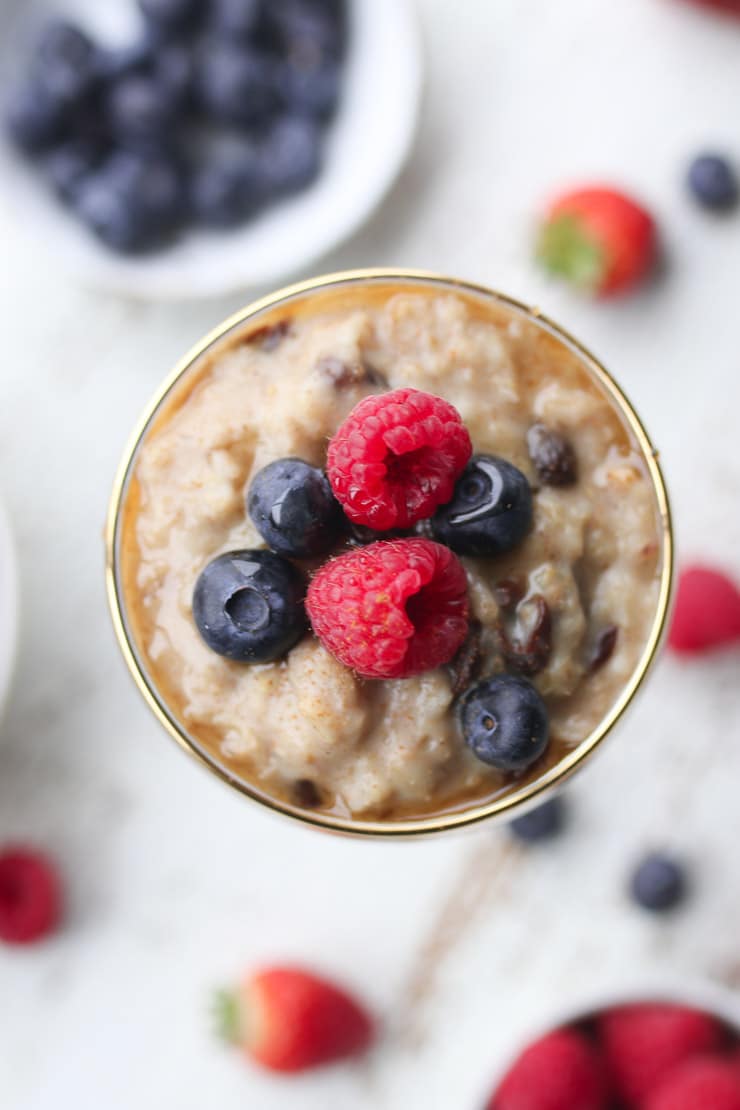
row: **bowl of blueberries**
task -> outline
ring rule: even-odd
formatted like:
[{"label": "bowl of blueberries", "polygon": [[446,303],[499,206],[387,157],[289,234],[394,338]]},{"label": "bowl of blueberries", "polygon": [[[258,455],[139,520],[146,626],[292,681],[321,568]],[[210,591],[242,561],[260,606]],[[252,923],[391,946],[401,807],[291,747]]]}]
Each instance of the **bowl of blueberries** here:
[{"label": "bowl of blueberries", "polygon": [[407,0],[123,0],[60,0],[56,6],[15,1],[1,14],[4,133],[0,142],[0,184],[15,218],[87,284],[142,298],[179,299],[214,296],[281,279],[305,266],[355,231],[377,206],[397,176],[413,140],[421,85],[421,57],[414,19]]}]

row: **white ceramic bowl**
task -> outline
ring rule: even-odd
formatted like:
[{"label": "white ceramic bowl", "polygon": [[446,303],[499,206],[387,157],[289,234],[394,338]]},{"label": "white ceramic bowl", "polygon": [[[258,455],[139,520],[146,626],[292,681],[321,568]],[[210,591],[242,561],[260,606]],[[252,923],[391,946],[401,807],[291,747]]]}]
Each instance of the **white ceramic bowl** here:
[{"label": "white ceramic bowl", "polygon": [[[144,258],[121,258],[100,244],[55,200],[41,176],[3,139],[0,143],[0,186],[5,204],[14,211],[17,225],[33,232],[53,261],[58,261],[83,284],[143,299],[176,300],[215,296],[279,281],[305,267],[353,233],[377,207],[399,173],[412,144],[418,114],[422,67],[420,42],[410,0],[349,0],[352,26],[342,105],[330,129],[325,168],[313,187],[268,210],[252,222],[227,232],[188,230],[173,247]],[[25,32],[50,7],[73,14],[109,42],[132,36],[135,0],[59,0],[53,5],[35,0],[24,4],[0,5],[0,59],[3,73],[17,67]]]},{"label": "white ceramic bowl", "polygon": [[617,1006],[645,1002],[664,1002],[680,1004],[711,1013],[740,1033],[740,993],[708,980],[678,977],[646,977],[633,984],[619,983],[580,993],[556,1008],[535,1017],[527,1027],[512,1027],[507,1042],[500,1044],[498,1058],[494,1061],[490,1081],[481,1093],[480,1105],[484,1106],[519,1055],[538,1038],[555,1029],[576,1023],[604,1010]]},{"label": "white ceramic bowl", "polygon": [[15,659],[18,618],[18,588],[14,547],[7,515],[0,503],[0,715],[4,708],[12,676]]}]

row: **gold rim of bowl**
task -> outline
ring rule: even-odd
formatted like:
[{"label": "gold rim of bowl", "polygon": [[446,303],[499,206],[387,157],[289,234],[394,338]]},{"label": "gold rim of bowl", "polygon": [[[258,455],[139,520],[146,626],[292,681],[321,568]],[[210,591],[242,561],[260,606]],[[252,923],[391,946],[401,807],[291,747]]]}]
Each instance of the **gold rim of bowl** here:
[{"label": "gold rim of bowl", "polygon": [[[379,837],[408,837],[466,827],[494,817],[512,817],[525,811],[579,769],[602,743],[634,699],[658,651],[667,622],[673,575],[674,551],[670,504],[656,452],[633,406],[604,366],[575,338],[537,309],[482,285],[431,272],[402,269],[365,269],[330,274],[296,283],[257,300],[227,319],[198,343],[179,362],[148,405],[129,440],[114,483],[105,529],[107,594],[117,640],[136,685],[156,717],[179,746],[227,784],[268,809],[296,819],[307,825],[349,835]],[[157,411],[179,381],[215,344],[264,312],[322,289],[359,283],[429,285],[488,300],[516,311],[545,329],[576,353],[613,401],[642,450],[653,487],[661,527],[662,567],[657,608],[641,659],[611,710],[584,740],[541,777],[519,789],[468,808],[405,820],[364,820],[305,810],[264,793],[220,764],[213,754],[199,745],[167,707],[139,655],[128,630],[120,580],[118,552],[121,511],[139,447]]]}]

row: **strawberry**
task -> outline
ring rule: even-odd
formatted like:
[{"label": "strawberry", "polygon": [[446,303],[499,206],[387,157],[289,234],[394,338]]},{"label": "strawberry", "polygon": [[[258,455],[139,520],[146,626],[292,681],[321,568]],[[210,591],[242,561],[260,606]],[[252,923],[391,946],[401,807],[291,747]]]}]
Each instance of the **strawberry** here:
[{"label": "strawberry", "polygon": [[719,571],[707,566],[693,565],[684,569],[679,580],[673,619],[668,640],[670,646],[674,651],[682,653],[695,653],[734,642],[740,643],[740,591],[730,579]]},{"label": "strawberry", "polygon": [[365,1010],[340,987],[301,968],[280,966],[267,968],[249,976],[235,992],[221,992],[217,997],[220,1032],[225,1039],[241,1047],[248,1056],[267,1069],[279,1072],[298,1072],[364,1052],[369,1046],[373,1036],[373,1022]]},{"label": "strawberry", "polygon": [[572,1029],[558,1029],[531,1044],[514,1063],[487,1105],[487,1110],[605,1110],[610,1103],[605,1071],[597,1050],[585,1036]]},{"label": "strawberry", "polygon": [[725,1038],[720,1022],[709,1014],[672,1004],[653,1003],[628,1005],[607,1011],[599,1018],[599,1030],[607,1064],[618,1094],[629,1107],[641,1107],[663,1081],[677,1067],[693,1057],[718,1049]]},{"label": "strawberry", "polygon": [[609,187],[593,186],[565,193],[551,203],[540,228],[537,250],[539,259],[550,272],[563,277],[579,288],[598,296],[608,296],[628,290],[645,278],[654,263],[657,251],[657,233],[653,218],[636,200]]},{"label": "strawberry", "polygon": [[688,1061],[670,1073],[647,1101],[645,1110],[740,1110],[740,1073],[733,1062],[719,1058],[701,1057]]}]

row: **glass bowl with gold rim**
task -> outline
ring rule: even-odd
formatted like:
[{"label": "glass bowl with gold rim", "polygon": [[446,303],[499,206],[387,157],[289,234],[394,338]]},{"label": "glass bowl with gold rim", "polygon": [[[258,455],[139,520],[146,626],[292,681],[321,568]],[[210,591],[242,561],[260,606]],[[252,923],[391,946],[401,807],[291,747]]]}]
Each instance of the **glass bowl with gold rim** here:
[{"label": "glass bowl with gold rim", "polygon": [[[259,300],[226,321],[185,356],[150,402],[127,447],[113,490],[106,531],[108,595],[117,638],[135,682],[157,719],[184,750],[245,796],[280,813],[338,833],[396,837],[442,831],[524,812],[588,761],[628,708],[656,657],[666,621],[672,578],[673,548],[669,506],[658,457],[634,408],[606,369],[575,339],[536,309],[478,285],[421,271],[371,270],[330,275],[297,284]],[[206,562],[225,551],[265,546],[246,515],[244,496],[253,472],[276,457],[299,456],[321,466],[329,436],[357,400],[371,392],[406,385],[443,395],[457,407],[470,430],[475,451],[505,456],[528,474],[534,493],[534,526],[516,550],[490,559],[464,559],[477,637],[450,666],[412,679],[362,681],[335,661],[310,632],[282,661],[254,666],[235,663],[210,652],[197,633],[191,611],[192,586]],[[463,685],[502,670],[524,672],[543,694],[550,716],[550,742],[544,755],[524,773],[507,776],[474,758],[456,724],[455,698]],[[528,434],[534,422],[574,451],[578,472],[562,485],[538,465]],[[533,613],[548,618],[545,651],[529,652]]]}]

